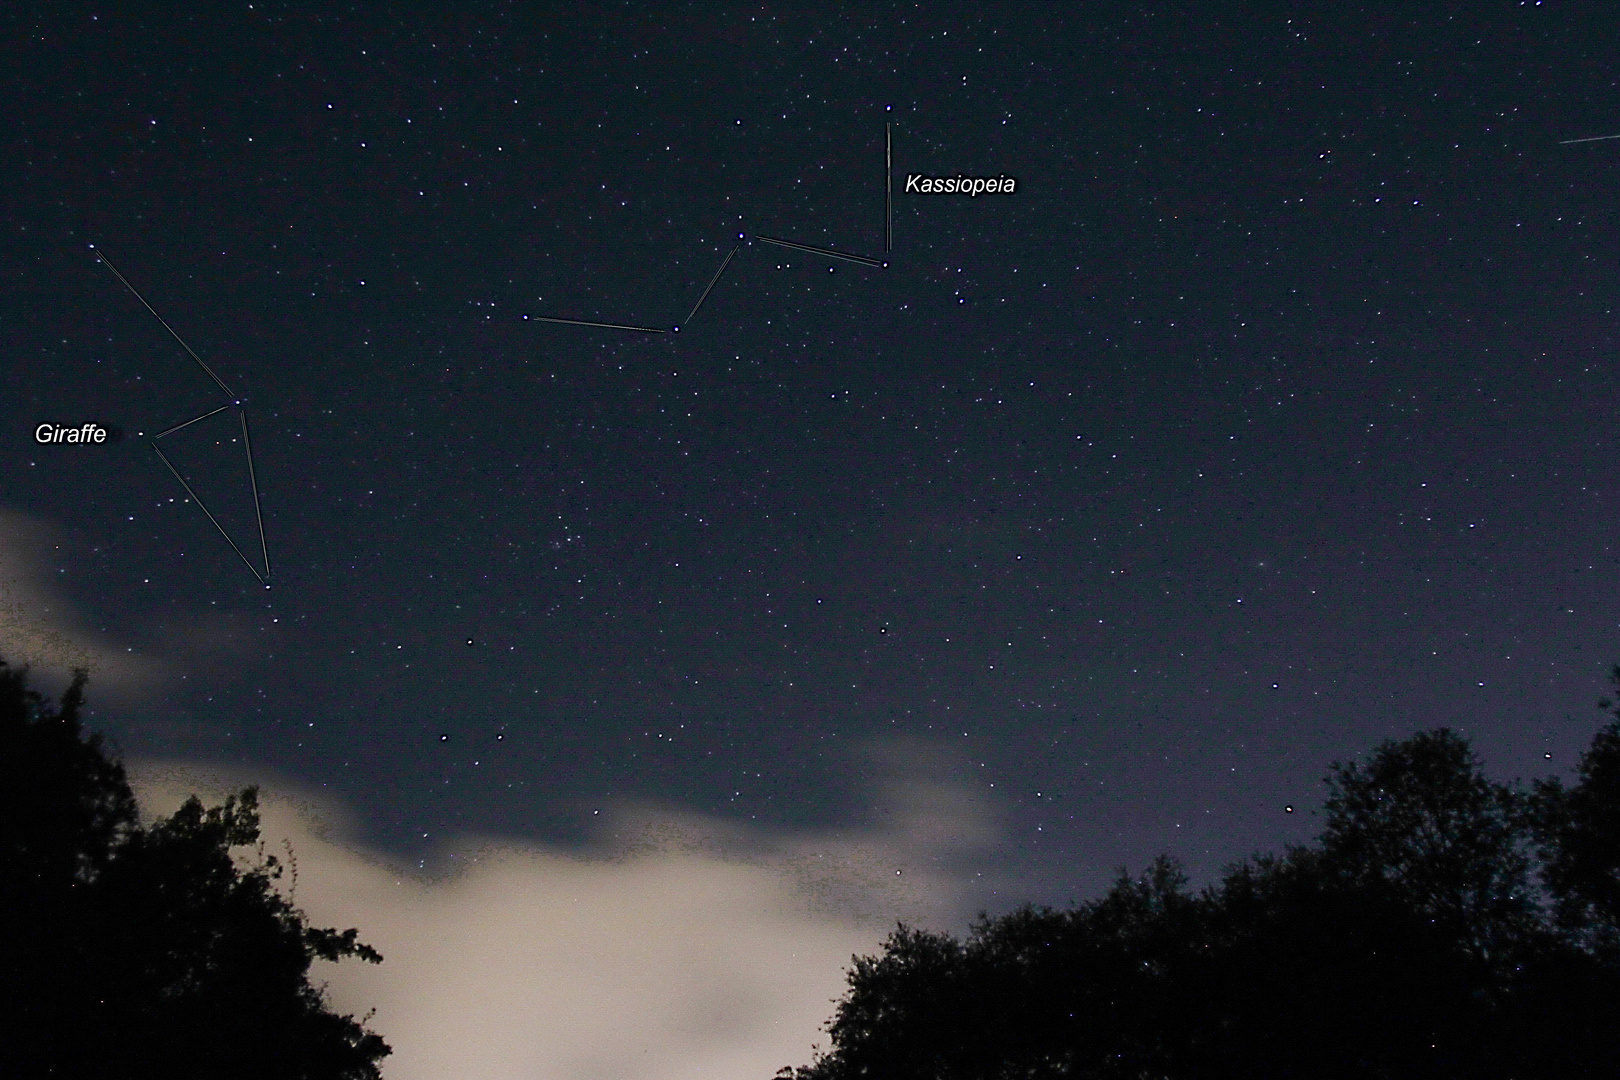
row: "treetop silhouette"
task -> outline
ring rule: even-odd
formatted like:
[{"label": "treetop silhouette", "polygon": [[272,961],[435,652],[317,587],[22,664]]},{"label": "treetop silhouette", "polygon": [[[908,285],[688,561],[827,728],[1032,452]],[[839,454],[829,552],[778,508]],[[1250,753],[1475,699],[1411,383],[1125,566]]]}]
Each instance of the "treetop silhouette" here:
[{"label": "treetop silhouette", "polygon": [[389,1047],[360,1020],[333,1012],[309,975],[313,960],[383,959],[351,930],[314,928],[276,887],[285,866],[258,846],[256,860],[243,868],[231,852],[259,844],[258,792],[250,788],[211,808],[193,796],[173,815],[143,826],[123,768],[97,735],[84,736],[80,716],[87,676],[79,671],[57,705],[27,686],[27,671],[0,662],[0,910],[8,917],[0,937],[0,974],[11,998],[0,1014],[0,1076],[239,1078],[243,1080],[375,1080]]},{"label": "treetop silhouette", "polygon": [[1140,875],[1122,873],[1105,895],[1064,912],[1027,906],[994,919],[982,914],[965,939],[899,926],[875,957],[856,957],[828,1030],[832,1045],[808,1066],[782,1069],[778,1080],[968,1080],[1058,1078],[1208,1080],[1242,1077],[1527,1080],[1620,1076],[1620,1031],[1611,1009],[1620,996],[1620,707],[1606,701],[1618,719],[1600,731],[1581,761],[1574,786],[1544,779],[1530,789],[1486,778],[1465,737],[1444,728],[1381,744],[1364,763],[1332,764],[1320,842],[1241,861],[1196,894],[1175,862],[1162,856]]}]

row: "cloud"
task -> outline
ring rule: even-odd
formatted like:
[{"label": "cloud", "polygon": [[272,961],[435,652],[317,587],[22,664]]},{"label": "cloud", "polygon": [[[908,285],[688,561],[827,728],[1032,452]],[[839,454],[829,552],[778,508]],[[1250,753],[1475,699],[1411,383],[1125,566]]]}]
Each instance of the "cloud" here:
[{"label": "cloud", "polygon": [[[321,965],[335,1006],[348,1013],[377,1008],[372,1024],[395,1048],[384,1069],[391,1080],[563,1080],[769,1077],[782,1065],[807,1063],[839,996],[852,953],[874,953],[896,921],[955,930],[974,909],[974,876],[966,864],[1000,836],[988,809],[964,787],[944,778],[952,763],[928,743],[907,741],[872,744],[864,754],[874,805],[887,809],[881,827],[783,833],[640,803],[615,806],[587,851],[566,851],[489,838],[464,837],[438,853],[457,872],[426,879],[352,843],[356,820],[347,809],[272,778],[262,778],[263,834],[273,851],[286,838],[297,855],[296,901],[317,925],[353,926],[387,958],[382,965]],[[131,769],[143,806],[169,813],[191,791],[215,799],[253,779],[194,766],[139,764]]]},{"label": "cloud", "polygon": [[36,684],[65,684],[75,668],[88,668],[97,691],[115,702],[151,692],[169,674],[166,664],[87,627],[75,607],[52,582],[51,562],[61,562],[75,545],[59,530],[30,515],[0,507],[0,656],[13,665],[29,665],[37,676]]}]

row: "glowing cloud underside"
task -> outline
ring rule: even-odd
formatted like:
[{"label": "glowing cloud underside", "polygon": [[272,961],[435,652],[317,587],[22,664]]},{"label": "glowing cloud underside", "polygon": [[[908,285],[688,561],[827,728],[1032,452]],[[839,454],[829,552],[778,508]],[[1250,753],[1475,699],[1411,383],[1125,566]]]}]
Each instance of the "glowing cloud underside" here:
[{"label": "glowing cloud underside", "polygon": [[[873,952],[895,923],[956,928],[970,914],[968,873],[956,864],[998,837],[987,811],[961,788],[926,777],[941,764],[924,743],[891,743],[868,749],[881,777],[874,786],[895,824],[879,830],[789,835],[629,804],[615,810],[588,854],[497,841],[464,841],[438,854],[460,870],[426,881],[346,842],[348,814],[264,784],[264,834],[271,851],[290,839],[299,865],[296,900],[318,925],[353,926],[387,958],[383,965],[322,965],[334,1004],[348,1013],[378,1008],[372,1024],[395,1048],[384,1069],[393,1080],[576,1078],[770,1077],[782,1065],[807,1063],[838,998],[852,954]],[[215,798],[248,779],[149,763],[133,770],[143,806],[167,812],[192,790]]]}]

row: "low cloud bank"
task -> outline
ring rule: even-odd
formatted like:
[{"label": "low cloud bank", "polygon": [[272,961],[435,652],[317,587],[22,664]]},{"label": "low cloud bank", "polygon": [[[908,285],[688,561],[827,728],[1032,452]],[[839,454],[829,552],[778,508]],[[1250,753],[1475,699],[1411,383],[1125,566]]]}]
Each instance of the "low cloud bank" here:
[{"label": "low cloud bank", "polygon": [[1000,835],[989,808],[944,776],[950,763],[927,742],[891,741],[866,747],[862,770],[885,824],[865,829],[795,834],[723,821],[647,804],[622,804],[609,811],[589,851],[567,851],[494,838],[465,837],[440,850],[438,862],[457,871],[428,880],[354,844],[353,812],[275,779],[190,765],[140,763],[131,769],[143,808],[167,814],[190,792],[214,800],[250,782],[260,783],[265,841],[273,852],[289,841],[297,857],[296,901],[317,925],[353,926],[387,958],[382,965],[321,965],[335,1006],[348,1013],[377,1009],[372,1025],[395,1047],[383,1070],[392,1080],[628,1080],[770,1077],[782,1065],[807,1063],[839,996],[852,953],[872,953],[896,923],[956,929],[976,910],[982,880],[967,865]]},{"label": "low cloud bank", "polygon": [[166,677],[166,665],[128,646],[122,646],[87,626],[82,615],[55,585],[53,565],[64,566],[83,556],[79,545],[42,519],[0,507],[0,656],[14,666],[28,665],[37,677],[34,684],[53,689],[65,685],[75,668],[88,669],[98,694],[119,702],[147,693]]}]

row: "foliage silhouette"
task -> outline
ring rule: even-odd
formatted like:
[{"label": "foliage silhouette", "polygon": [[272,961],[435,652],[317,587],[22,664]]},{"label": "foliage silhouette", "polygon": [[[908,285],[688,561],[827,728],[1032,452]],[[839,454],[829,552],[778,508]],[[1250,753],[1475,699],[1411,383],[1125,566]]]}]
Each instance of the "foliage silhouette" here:
[{"label": "foliage silhouette", "polygon": [[1620,967],[1612,949],[1620,906],[1620,727],[1601,731],[1582,762],[1575,789],[1544,781],[1532,793],[1486,779],[1465,738],[1443,729],[1384,744],[1363,765],[1335,763],[1327,776],[1326,824],[1318,845],[1252,858],[1229,868],[1222,881],[1194,894],[1174,862],[1162,857],[1138,877],[1122,873],[1105,896],[1064,912],[1026,907],[994,919],[981,915],[965,940],[900,926],[875,957],[856,957],[828,1030],[832,1046],[807,1066],[782,1069],[779,1080],[988,1080],[1052,1078],[1234,1080],[1240,1077],[1522,1080],[1620,1075],[1620,1039],[1610,1014],[1620,988]]},{"label": "foliage silhouette", "polygon": [[[1604,699],[1598,706],[1611,710],[1617,719],[1599,732],[1577,766],[1578,783],[1568,790],[1556,777],[1537,782],[1531,813],[1543,863],[1543,880],[1553,898],[1558,926],[1610,960],[1620,959],[1620,704]],[[1616,688],[1620,690],[1620,665],[1611,671]]]},{"label": "foliage silhouette", "polygon": [[256,861],[240,866],[231,851],[259,841],[257,793],[251,788],[210,809],[193,796],[171,817],[142,826],[123,768],[104,748],[99,734],[84,737],[79,717],[86,679],[80,671],[56,707],[27,686],[27,672],[0,662],[0,909],[7,919],[0,940],[0,972],[10,1000],[0,1015],[0,1077],[144,1076],[359,1080],[381,1076],[376,1064],[390,1049],[360,1021],[331,1012],[308,974],[312,961],[354,957],[380,963],[380,955],[357,940],[356,930],[315,929],[275,887],[284,866],[259,848]]},{"label": "foliage silhouette", "polygon": [[1335,763],[1328,778],[1327,823],[1322,836],[1322,850],[1330,865],[1360,882],[1387,884],[1412,909],[1443,925],[1483,961],[1506,960],[1537,930],[1539,913],[1531,892],[1527,835],[1523,827],[1525,799],[1515,786],[1493,783],[1485,777],[1466,740],[1445,728],[1379,746],[1368,765]]}]

